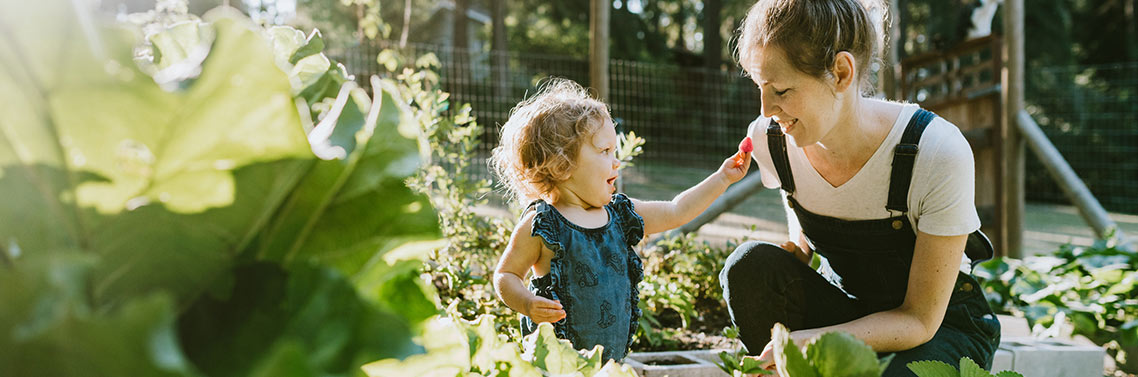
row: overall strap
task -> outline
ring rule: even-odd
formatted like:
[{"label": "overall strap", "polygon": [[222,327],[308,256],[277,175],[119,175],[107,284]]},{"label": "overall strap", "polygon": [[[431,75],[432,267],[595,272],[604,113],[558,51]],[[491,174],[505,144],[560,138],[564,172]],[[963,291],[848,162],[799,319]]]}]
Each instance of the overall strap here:
[{"label": "overall strap", "polygon": [[781,130],[780,126],[771,119],[767,127],[767,134],[768,148],[776,171],[780,181],[781,187],[788,195],[792,195],[795,190],[795,186],[787,152],[785,136]]},{"label": "overall strap", "polygon": [[912,171],[918,151],[918,146],[923,132],[930,122],[935,118],[936,114],[926,110],[918,108],[908,123],[900,141],[895,147],[890,180],[888,199],[886,207],[889,210],[895,210],[904,213],[908,211],[907,199],[912,177]]}]

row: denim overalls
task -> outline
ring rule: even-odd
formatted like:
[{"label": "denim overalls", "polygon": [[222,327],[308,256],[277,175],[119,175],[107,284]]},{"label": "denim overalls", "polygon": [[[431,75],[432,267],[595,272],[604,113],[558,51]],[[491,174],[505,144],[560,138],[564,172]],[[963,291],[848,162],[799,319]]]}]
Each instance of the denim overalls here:
[{"label": "denim overalls", "polygon": [[[638,284],[643,277],[643,264],[633,248],[644,236],[643,220],[634,210],[632,202],[623,194],[616,194],[605,208],[610,219],[605,226],[597,228],[584,228],[567,220],[551,205],[543,201],[536,201],[531,205],[536,212],[533,222],[532,235],[541,237],[545,245],[554,252],[548,275],[531,278],[529,290],[538,296],[560,301],[567,317],[553,324],[555,332],[559,338],[570,340],[576,349],[591,349],[596,345],[604,346],[602,358],[621,361],[626,355],[638,327],[640,317]],[[537,326],[530,318],[523,316],[521,324],[523,334],[533,333]]]},{"label": "denim overalls", "polygon": [[[902,304],[906,293],[916,236],[906,214],[908,190],[920,135],[936,114],[919,109],[908,124],[900,142],[895,149],[887,208],[898,215],[884,219],[851,221],[815,214],[801,207],[794,197],[794,184],[786,151],[785,138],[778,125],[772,122],[767,131],[771,154],[789,206],[793,210],[812,249],[825,258],[817,273],[780,247],[769,243],[749,242],[742,245],[730,256],[720,277],[732,320],[739,327],[741,340],[752,354],[760,352],[770,339],[770,330],[775,322],[782,323],[792,330],[823,327],[843,323],[877,312],[893,309]],[[999,342],[1000,327],[977,282],[971,275],[960,272],[941,326],[929,342],[906,351],[897,352],[884,376],[913,376],[906,366],[910,361],[937,360],[956,366],[965,355],[988,369]],[[965,252],[975,263],[992,256],[991,244],[978,230],[969,237]]]}]

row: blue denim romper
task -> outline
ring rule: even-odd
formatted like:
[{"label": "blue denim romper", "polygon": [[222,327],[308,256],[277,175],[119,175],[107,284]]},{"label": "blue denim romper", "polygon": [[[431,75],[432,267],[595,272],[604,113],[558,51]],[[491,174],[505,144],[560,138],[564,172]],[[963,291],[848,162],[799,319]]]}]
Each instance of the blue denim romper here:
[{"label": "blue denim romper", "polygon": [[[642,280],[643,268],[641,260],[632,248],[644,237],[643,218],[634,211],[633,205],[625,194],[615,194],[609,204],[604,206],[609,218],[607,225],[597,228],[585,228],[568,221],[552,205],[540,200],[530,205],[537,212],[534,218],[532,235],[541,237],[546,247],[554,252],[548,275],[532,278],[528,289],[537,296],[560,301],[567,317],[553,324],[557,337],[571,341],[576,349],[591,349],[596,345],[603,345],[603,359],[623,360],[633,340],[641,313],[637,285]],[[537,326],[530,318],[523,316],[521,324],[523,334],[533,333]]]},{"label": "blue denim romper", "polygon": [[[900,214],[889,218],[872,220],[845,220],[814,213],[802,208],[793,196],[795,190],[786,150],[785,138],[776,123],[768,125],[768,140],[773,160],[789,205],[794,212],[810,245],[823,259],[823,264],[815,274],[776,245],[752,243],[741,245],[728,260],[720,279],[733,320],[740,328],[741,337],[749,350],[760,351],[769,337],[769,330],[775,321],[787,324],[790,329],[815,328],[846,322],[873,313],[892,309],[902,305],[906,293],[916,238],[912,225],[905,214],[908,210],[906,201],[912,168],[921,134],[935,114],[919,109],[909,123],[895,151],[887,208]],[[1000,326],[986,301],[978,283],[971,275],[961,272],[958,276],[941,326],[930,341],[912,349],[896,353],[884,375],[889,377],[914,375],[905,367],[910,361],[937,360],[956,366],[964,355],[989,369],[1000,338]],[[969,237],[965,252],[975,263],[992,256],[991,244],[978,230]]]}]

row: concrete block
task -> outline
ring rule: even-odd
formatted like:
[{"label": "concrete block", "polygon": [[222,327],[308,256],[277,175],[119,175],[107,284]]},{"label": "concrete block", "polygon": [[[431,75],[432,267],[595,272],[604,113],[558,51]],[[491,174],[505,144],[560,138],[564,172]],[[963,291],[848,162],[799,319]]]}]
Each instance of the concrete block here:
[{"label": "concrete block", "polygon": [[[993,371],[1013,370],[1025,376],[1036,377],[1098,377],[1103,375],[1105,351],[1100,347],[1080,344],[1056,339],[1039,339],[1028,337],[1008,337],[1002,339],[993,364]],[[1010,367],[1006,365],[1008,356],[1001,356],[1001,351],[1010,354]]]},{"label": "concrete block", "polygon": [[718,353],[723,350],[696,350],[692,351],[634,352],[624,359],[624,363],[632,367],[642,377],[719,377],[728,376],[716,364],[719,360]]}]

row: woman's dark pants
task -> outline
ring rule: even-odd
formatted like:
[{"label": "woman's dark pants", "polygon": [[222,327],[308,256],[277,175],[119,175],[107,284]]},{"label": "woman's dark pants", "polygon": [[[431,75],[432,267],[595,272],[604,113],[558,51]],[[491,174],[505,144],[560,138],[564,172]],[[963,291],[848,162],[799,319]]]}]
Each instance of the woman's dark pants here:
[{"label": "woman's dark pants", "polygon": [[[791,254],[774,244],[759,242],[747,242],[737,248],[728,259],[720,275],[720,281],[733,323],[738,327],[741,339],[750,354],[757,355],[770,340],[770,331],[775,323],[782,323],[791,330],[816,328],[843,323],[862,317],[872,312]],[[966,274],[960,274],[941,327],[929,342],[909,350],[897,352],[884,376],[914,376],[905,365],[912,361],[938,360],[957,367],[961,357],[967,356],[983,367],[990,368],[993,354],[999,342],[999,323],[991,312],[975,280]]]}]

